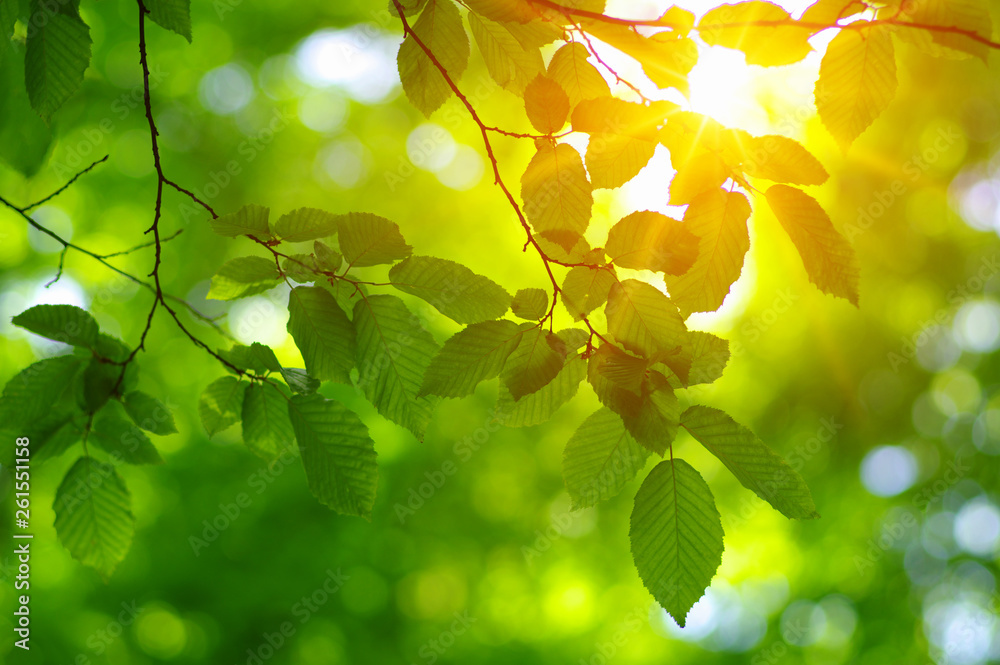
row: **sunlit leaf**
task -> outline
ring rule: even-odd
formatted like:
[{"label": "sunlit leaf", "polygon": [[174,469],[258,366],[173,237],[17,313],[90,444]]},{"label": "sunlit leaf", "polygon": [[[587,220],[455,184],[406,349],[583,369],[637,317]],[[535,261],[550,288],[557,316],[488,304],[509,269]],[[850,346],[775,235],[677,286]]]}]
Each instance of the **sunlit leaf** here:
[{"label": "sunlit leaf", "polygon": [[539,327],[535,327],[525,331],[521,336],[517,347],[508,358],[501,374],[502,380],[515,401],[542,388],[554,379],[563,366],[564,356],[556,347],[555,335]]},{"label": "sunlit leaf", "polygon": [[653,286],[640,280],[629,279],[612,284],[606,309],[608,332],[627,349],[648,358],[659,352],[672,350],[681,344],[686,328],[677,308],[667,296]]},{"label": "sunlit leaf", "polygon": [[289,212],[281,216],[275,223],[273,229],[274,234],[286,242],[302,242],[314,240],[335,234],[338,229],[338,217],[328,212],[315,208],[304,207]]},{"label": "sunlit leaf", "polygon": [[271,461],[293,446],[294,434],[289,417],[289,397],[274,385],[267,383],[255,384],[247,386],[242,405],[242,432],[244,442],[251,451],[267,461]]},{"label": "sunlit leaf", "polygon": [[591,312],[606,303],[612,285],[616,283],[614,273],[607,269],[582,266],[577,266],[570,269],[565,278],[561,288],[563,304],[574,319],[578,321]]},{"label": "sunlit leaf", "polygon": [[765,192],[768,204],[797,248],[811,282],[826,293],[845,298],[857,307],[858,301],[859,265],[853,246],[834,228],[830,219],[817,201],[800,190],[784,185],[774,185]]},{"label": "sunlit leaf", "polygon": [[474,13],[468,13],[470,27],[491,77],[502,87],[509,89],[517,94],[523,93],[527,85],[539,74],[544,71],[544,62],[538,47],[527,47],[519,41],[506,25],[482,18]]},{"label": "sunlit leaf", "polygon": [[459,323],[474,323],[499,318],[509,309],[512,298],[506,290],[491,280],[474,272],[462,265],[452,261],[431,257],[416,256],[407,259],[396,265],[389,271],[389,279],[395,287],[402,291],[421,298],[433,306],[444,315]]},{"label": "sunlit leaf", "polygon": [[[453,80],[458,80],[466,68],[470,54],[470,44],[458,9],[452,0],[428,0],[418,19],[410,25],[414,33],[433,54],[438,62]],[[453,95],[453,91],[435,63],[427,55],[411,34],[407,36],[400,47],[397,59],[400,78],[404,90],[411,103],[428,117]]]},{"label": "sunlit leaf", "polygon": [[607,83],[596,68],[588,60],[590,55],[585,46],[577,42],[572,42],[564,45],[557,50],[550,60],[547,71],[548,76],[560,85],[567,95],[571,108],[576,106],[581,100],[610,96],[610,90]]},{"label": "sunlit leaf", "polygon": [[269,208],[249,203],[233,213],[210,219],[210,223],[217,234],[229,237],[236,237],[242,235],[253,236],[261,240],[266,240],[271,237],[271,233],[268,220],[269,216]]},{"label": "sunlit leaf", "polygon": [[531,320],[539,320],[548,312],[549,296],[543,289],[533,288],[519,290],[515,295],[511,305],[511,309],[514,314],[520,318]]},{"label": "sunlit leaf", "polygon": [[[789,13],[778,5],[760,0],[752,0],[733,4],[724,4],[707,11],[699,23],[699,36],[709,45],[725,47],[744,51],[747,63],[766,66],[785,65],[800,61],[813,50],[808,41],[812,31],[803,27],[774,25],[767,22],[792,22]],[[764,25],[753,25],[763,21]]]},{"label": "sunlit leaf", "polygon": [[239,422],[241,417],[244,392],[248,384],[230,376],[224,376],[208,385],[199,398],[198,409],[201,421],[209,437]]},{"label": "sunlit leaf", "polygon": [[882,26],[873,26],[862,29],[841,30],[831,41],[821,62],[819,76],[815,90],[816,107],[822,122],[844,150],[888,107],[895,94],[897,85],[895,57],[890,31]]},{"label": "sunlit leaf", "polygon": [[690,269],[698,255],[698,238],[689,232],[682,223],[656,212],[639,211],[630,214],[618,221],[609,231],[605,251],[615,265],[629,269],[660,271],[673,275],[680,275]]},{"label": "sunlit leaf", "polygon": [[96,345],[99,331],[97,322],[86,310],[70,305],[36,305],[15,316],[11,320],[12,324],[26,329],[38,335],[69,345],[93,349]]},{"label": "sunlit leaf", "polygon": [[566,93],[557,82],[546,76],[539,74],[529,83],[524,92],[525,109],[530,122],[537,131],[543,134],[551,134],[561,129],[566,122],[570,111],[569,99]]},{"label": "sunlit leaf", "polygon": [[349,267],[361,267],[392,263],[409,257],[413,248],[407,244],[401,234],[398,225],[389,220],[370,213],[351,213],[341,217],[339,223],[339,243],[342,254]]},{"label": "sunlit leaf", "polygon": [[578,357],[568,359],[555,378],[542,388],[515,401],[509,390],[501,382],[496,409],[498,420],[506,427],[526,427],[547,422],[557,410],[577,393],[580,383],[586,376],[587,362]]},{"label": "sunlit leaf", "polygon": [[700,238],[698,257],[691,269],[679,277],[667,275],[665,281],[672,300],[684,315],[694,312],[713,311],[720,307],[732,284],[740,275],[745,255],[749,247],[749,237],[747,223],[750,213],[749,203],[743,194],[714,190],[700,195],[690,204],[684,216],[684,224],[689,231]]},{"label": "sunlit leaf", "polygon": [[[568,231],[581,236],[589,226],[593,202],[592,189],[580,155],[572,146],[563,143],[555,145],[541,141],[521,180],[525,215],[536,231],[541,232],[555,231]],[[577,243],[558,242],[568,251]]]},{"label": "sunlit leaf", "polygon": [[829,177],[822,165],[804,146],[794,140],[778,135],[768,135],[751,138],[746,146],[746,158],[742,165],[747,175],[762,178],[776,182],[804,185],[819,185],[825,182]]}]

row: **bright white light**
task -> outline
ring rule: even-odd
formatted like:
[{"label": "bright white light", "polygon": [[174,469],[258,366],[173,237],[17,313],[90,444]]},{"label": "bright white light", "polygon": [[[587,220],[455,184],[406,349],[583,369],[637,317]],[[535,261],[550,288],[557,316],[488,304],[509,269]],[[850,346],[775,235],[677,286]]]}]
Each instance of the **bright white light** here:
[{"label": "bright white light", "polygon": [[454,190],[463,191],[470,189],[479,183],[483,175],[485,167],[483,160],[476,150],[463,144],[458,144],[455,155],[450,164],[436,174],[439,181],[446,186]]},{"label": "bright white light", "polygon": [[1000,545],[1000,512],[995,505],[984,499],[977,499],[967,503],[961,508],[956,516],[954,524],[954,538],[959,547],[972,554],[985,557],[992,557]]},{"label": "bright white light", "polygon": [[219,115],[231,115],[241,110],[253,99],[255,92],[252,78],[242,66],[231,63],[208,71],[202,78],[199,84],[199,99],[205,108]]},{"label": "bright white light", "polygon": [[996,617],[977,599],[964,599],[934,603],[924,609],[923,616],[925,633],[933,644],[944,652],[938,662],[947,665],[980,665],[987,661],[996,624]]},{"label": "bright white light", "polygon": [[876,496],[889,497],[897,495],[911,487],[916,480],[918,471],[916,459],[910,451],[900,446],[881,446],[869,452],[862,461],[861,468],[861,480],[867,490]]},{"label": "bright white light", "polygon": [[255,341],[274,347],[281,346],[287,337],[286,325],[288,314],[283,304],[287,301],[287,286],[272,291],[268,294],[244,299],[233,305],[229,314],[229,329],[240,343],[248,345]]},{"label": "bright white light", "polygon": [[296,51],[295,57],[299,73],[303,80],[316,87],[335,85],[342,88],[353,98],[364,103],[378,103],[384,101],[399,84],[396,62],[398,39],[368,25],[359,25],[343,30],[321,30],[306,38]]},{"label": "bright white light", "polygon": [[960,345],[967,350],[979,353],[988,353],[1000,348],[1000,304],[992,301],[975,301],[964,304],[955,317],[954,326],[955,335]]},{"label": "bright white light", "polygon": [[987,231],[1000,227],[1000,183],[993,180],[980,180],[967,188],[960,196],[960,210],[963,218],[969,226],[978,230]]},{"label": "bright white light", "polygon": [[407,138],[406,144],[407,154],[411,162],[420,169],[432,172],[437,172],[443,169],[453,161],[457,151],[456,144],[451,135],[446,129],[434,123],[425,123],[412,130]]}]

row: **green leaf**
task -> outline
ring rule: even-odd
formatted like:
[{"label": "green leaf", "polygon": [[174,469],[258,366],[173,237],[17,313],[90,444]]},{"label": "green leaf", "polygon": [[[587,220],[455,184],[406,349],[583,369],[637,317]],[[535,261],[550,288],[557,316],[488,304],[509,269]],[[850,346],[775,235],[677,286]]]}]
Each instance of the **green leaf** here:
[{"label": "green leaf", "polygon": [[591,355],[588,367],[588,379],[601,403],[619,415],[632,435],[642,446],[663,456],[676,435],[680,413],[679,401],[665,376],[659,372],[650,370],[646,360],[631,355],[605,343]]},{"label": "green leaf", "polygon": [[461,397],[471,394],[479,383],[499,375],[507,359],[517,346],[522,334],[521,330],[513,321],[502,320],[481,322],[466,327],[447,340],[438,355],[434,357],[424,376],[419,395],[438,395],[444,397]]},{"label": "green leaf", "polygon": [[681,275],[691,268],[698,256],[699,239],[686,229],[683,223],[656,212],[640,211],[626,216],[617,222],[609,231],[605,249],[612,262],[619,267]]},{"label": "green leaf", "polygon": [[314,242],[314,255],[317,266],[321,271],[330,272],[336,272],[342,266],[343,258],[341,254],[333,250],[319,239]]},{"label": "green leaf", "polygon": [[284,214],[275,223],[273,231],[276,236],[287,242],[301,242],[310,241],[333,235],[337,232],[338,224],[338,216],[316,208],[303,207]]},{"label": "green leaf", "polygon": [[370,520],[377,485],[377,472],[376,453],[367,429],[355,413],[336,401],[326,399],[318,395],[297,395],[292,397],[288,407],[289,416],[297,439],[310,490],[323,504],[343,514],[360,516]]},{"label": "green leaf", "polygon": [[293,392],[303,394],[311,394],[316,392],[320,386],[320,381],[310,376],[304,369],[283,367],[280,371],[282,377],[288,386]]},{"label": "green leaf", "polygon": [[581,100],[610,96],[610,90],[607,83],[597,69],[588,62],[590,55],[586,47],[578,42],[572,42],[560,47],[553,56],[548,66],[548,76],[558,83],[567,94],[571,107],[575,107]]},{"label": "green leaf", "polygon": [[350,371],[354,367],[356,353],[355,332],[350,320],[329,292],[319,287],[297,287],[289,293],[289,308],[290,316],[287,327],[302,355],[309,375],[321,380],[332,380],[347,384],[350,380]]},{"label": "green leaf", "polygon": [[172,31],[184,37],[190,44],[192,40],[190,10],[190,0],[142,0],[149,11],[149,18],[165,29]]},{"label": "green leaf", "polygon": [[561,288],[563,303],[567,310],[572,316],[574,320],[578,321],[605,303],[612,287],[617,281],[612,269],[596,267],[577,266],[570,269],[565,278]]},{"label": "green leaf", "polygon": [[266,461],[272,461],[293,445],[294,434],[289,417],[289,399],[278,388],[271,384],[250,384],[245,392],[242,404],[242,429],[243,439],[248,448]]},{"label": "green leaf", "polygon": [[82,433],[86,420],[78,415],[76,418],[61,418],[58,424],[33,432],[21,430],[16,434],[28,435],[33,449],[32,454],[32,462],[39,463],[60,456],[82,439]]},{"label": "green leaf", "polygon": [[281,366],[274,352],[270,347],[257,342],[253,342],[250,347],[251,354],[267,371],[281,371]]},{"label": "green leaf", "polygon": [[316,281],[320,277],[314,270],[315,262],[312,256],[307,254],[292,254],[282,261],[282,271],[290,278],[296,282],[301,283],[311,283]]},{"label": "green leaf", "polygon": [[224,376],[208,385],[200,397],[198,407],[200,418],[209,438],[240,421],[245,391],[247,384],[231,376]]},{"label": "green leaf", "polygon": [[110,402],[95,416],[88,440],[115,457],[129,464],[162,464],[163,460],[150,439],[135,425],[126,418],[121,406],[114,402]]},{"label": "green leaf", "polygon": [[[450,0],[429,0],[416,22],[411,23],[411,28],[425,47],[429,49],[451,78],[457,82],[466,68],[470,54],[470,44],[457,6]],[[437,67],[411,35],[407,35],[399,49],[397,60],[399,74],[405,94],[413,105],[428,117],[453,95],[453,91]]]},{"label": "green leaf", "polygon": [[[571,145],[564,143],[554,145],[540,141],[536,152],[521,179],[524,214],[535,230],[541,233],[550,232],[564,233],[571,238],[572,234],[581,235],[588,229],[593,204],[592,189],[580,155]],[[568,251],[572,248],[572,244],[559,243]]]},{"label": "green leaf", "polygon": [[499,318],[509,309],[512,299],[508,292],[490,279],[475,273],[461,264],[439,258],[417,256],[406,259],[389,270],[389,279],[397,289],[421,298],[433,306],[444,315],[459,323],[477,323]]},{"label": "green leaf", "polygon": [[516,402],[526,395],[536,392],[553,380],[563,367],[564,354],[555,347],[565,345],[553,334],[546,331],[538,326],[524,331],[521,335],[517,348],[512,352],[502,371],[502,381]]},{"label": "green leaf", "polygon": [[747,223],[750,213],[750,206],[744,194],[713,190],[699,195],[692,201],[684,215],[684,223],[690,232],[699,237],[698,257],[691,269],[680,276],[666,276],[665,280],[671,298],[685,316],[691,313],[717,310],[722,304],[731,286],[741,274],[745,254],[749,248],[749,238]]},{"label": "green leaf", "polygon": [[637,493],[631,519],[629,534],[634,562],[643,583],[657,601],[681,627],[685,627],[687,613],[702,595],[721,564],[724,535],[720,517],[710,489],[699,473],[683,460],[673,459],[659,463],[648,475]]},{"label": "green leaf", "polygon": [[575,432],[566,445],[563,458],[563,476],[574,509],[594,506],[619,494],[626,484],[636,476],[647,460],[649,452],[637,443],[629,433],[620,417],[609,409],[603,407],[586,419]]},{"label": "green leaf", "polygon": [[577,393],[580,383],[586,375],[587,364],[583,359],[576,357],[567,361],[554,379],[538,391],[526,395],[516,401],[503,383],[501,383],[497,402],[497,418],[505,427],[526,427],[547,422],[557,410]]},{"label": "green leaf", "polygon": [[388,219],[369,213],[350,213],[339,218],[339,242],[341,251],[349,267],[361,267],[392,263],[410,257],[413,248],[407,244],[400,232],[398,225]]},{"label": "green leaf", "polygon": [[228,260],[211,279],[211,286],[206,298],[220,300],[233,300],[258,294],[272,289],[281,282],[281,276],[274,261],[262,257],[252,256],[246,256]]},{"label": "green leaf", "polygon": [[381,415],[411,431],[421,441],[437,400],[418,396],[425,373],[440,347],[398,297],[387,295],[373,295],[359,300],[355,305],[353,318],[357,339],[357,363],[359,371],[358,385]]},{"label": "green leaf", "polygon": [[37,305],[12,318],[13,324],[50,339],[74,346],[92,349],[96,346],[99,329],[96,321],[87,311],[71,305]]},{"label": "green leaf", "polygon": [[722,411],[704,406],[692,406],[681,415],[681,425],[724,464],[744,486],[769,503],[786,517],[794,519],[810,519],[819,517],[810,490],[801,476],[748,429],[736,422]]},{"label": "green leaf", "polygon": [[219,355],[227,361],[244,372],[251,371],[257,374],[262,374],[266,372],[268,368],[264,363],[262,358],[259,354],[255,353],[252,347],[244,345],[235,345],[229,350],[221,349],[218,350]]},{"label": "green leaf", "polygon": [[[35,175],[44,163],[52,141],[52,131],[32,108],[24,84],[24,49],[18,43],[9,43],[6,54],[0,46],[0,90],[4,91],[0,98],[0,157],[9,165],[27,177]],[[10,0],[1,0],[0,8],[11,6]],[[71,173],[59,174],[69,177]]]},{"label": "green leaf", "polygon": [[823,292],[846,299],[858,307],[859,263],[853,247],[834,227],[829,217],[816,200],[798,189],[784,185],[773,185],[765,194],[770,207],[798,250],[810,280]]},{"label": "green leaf", "polygon": [[236,237],[242,235],[252,236],[263,241],[269,240],[272,236],[269,225],[269,208],[253,204],[247,204],[234,213],[211,219],[210,223],[217,234],[228,237]]},{"label": "green leaf", "polygon": [[25,59],[25,81],[27,91],[32,107],[47,123],[54,112],[80,88],[91,57],[91,41],[89,28],[80,17],[72,3],[49,3],[42,0],[31,0],[31,28],[28,32]]},{"label": "green leaf", "polygon": [[165,435],[176,433],[177,429],[172,415],[168,407],[159,400],[149,394],[139,391],[132,391],[123,396],[123,405],[125,410],[134,423],[144,430],[160,435]]},{"label": "green leaf", "polygon": [[692,360],[686,385],[710,384],[721,377],[730,357],[728,341],[706,332],[694,331],[689,334],[685,347],[685,352]]},{"label": "green leaf", "polygon": [[[94,413],[101,409],[113,395],[120,395],[131,387],[124,378],[119,382],[122,371],[122,366],[102,362],[97,358],[92,358],[82,373],[82,381],[78,383],[77,400],[81,407],[90,413]],[[134,364],[127,369],[135,368]]]},{"label": "green leaf", "polygon": [[82,457],[70,468],[57,490],[54,505],[56,531],[61,542],[77,560],[94,569],[107,582],[128,551],[134,534],[134,520],[131,510],[131,498],[124,482],[113,467],[88,457]]},{"label": "green leaf", "polygon": [[468,18],[470,28],[485,62],[488,72],[497,84],[519,95],[523,93],[528,83],[544,70],[544,64],[539,47],[525,47],[503,24],[488,20],[470,12]]},{"label": "green leaf", "polygon": [[548,295],[543,289],[537,288],[520,289],[515,295],[511,304],[511,309],[514,314],[520,318],[530,320],[538,320],[544,317],[548,309],[549,299]]},{"label": "green leaf", "polygon": [[681,344],[686,330],[684,322],[674,305],[667,296],[650,284],[637,280],[630,279],[613,284],[608,299],[606,311],[608,333],[630,351],[648,358],[659,352],[670,352]]}]

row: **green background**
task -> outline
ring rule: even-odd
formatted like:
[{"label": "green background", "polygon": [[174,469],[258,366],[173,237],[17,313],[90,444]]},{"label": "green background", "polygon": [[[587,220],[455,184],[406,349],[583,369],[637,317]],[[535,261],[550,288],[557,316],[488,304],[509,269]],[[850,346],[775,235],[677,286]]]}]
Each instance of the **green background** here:
[{"label": "green background", "polygon": [[[995,229],[1000,227],[1000,78],[978,61],[934,60],[905,45],[897,49],[901,84],[896,101],[846,155],[840,151],[816,118],[789,100],[812,89],[762,88],[753,101],[778,132],[787,118],[833,176],[816,194],[858,251],[862,274],[860,311],[810,286],[794,249],[764,206],[752,217],[752,254],[723,311],[692,324],[728,338],[735,353],[722,380],[690,397],[726,410],[795,464],[812,488],[822,519],[798,524],[757,503],[718,462],[687,437],[674,450],[701,471],[717,498],[726,533],[723,567],[684,632],[654,606],[630,560],[627,522],[638,480],[600,508],[571,513],[561,477],[561,449],[597,401],[585,388],[545,426],[511,430],[491,425],[495,384],[481,386],[474,397],[441,402],[423,442],[384,420],[348,386],[322,389],[358,411],[371,430],[379,456],[379,490],[371,523],[331,513],[310,496],[298,461],[268,469],[240,444],[238,427],[208,441],[196,416],[197,395],[224,370],[179,334],[160,312],[142,356],[141,388],[172,405],[181,433],[155,440],[167,463],[121,470],[133,496],[137,533],[131,550],[108,585],[72,559],[55,539],[52,494],[77,451],[32,469],[32,651],[11,648],[11,545],[0,548],[0,659],[13,663],[244,663],[289,621],[294,630],[267,663],[752,663],[979,663],[1000,659],[996,540],[1000,427],[1000,248]],[[348,67],[370,67],[391,79],[400,32],[380,3],[221,1],[193,3],[194,43],[149,26],[150,65],[164,74],[152,92],[167,175],[200,192],[220,214],[254,201],[278,214],[302,206],[377,213],[396,221],[415,252],[459,260],[513,291],[546,284],[537,256],[519,251],[524,238],[485,165],[478,131],[453,100],[432,119],[452,138],[406,141],[425,122],[394,85],[378,100],[377,78],[350,78]],[[33,179],[0,167],[0,194],[20,204],[39,199],[92,160],[109,153],[110,160],[36,213],[39,220],[83,246],[108,254],[139,244],[151,220],[155,183],[144,116],[133,93],[140,82],[133,2],[83,2],[95,45],[84,87],[54,118],[55,143]],[[38,302],[67,302],[90,307],[104,329],[135,343],[150,299],[85,256],[69,254],[63,279],[48,290],[60,249],[5,208],[0,211],[0,377],[4,381],[52,349],[9,325],[9,317]],[[160,228],[184,233],[164,246],[164,287],[212,315],[226,313],[226,304],[204,299],[209,279],[223,259],[258,252],[249,241],[215,237],[204,214],[170,191]],[[234,304],[227,325],[239,340],[265,340],[295,367],[296,351],[284,334],[285,294]],[[654,172],[621,196],[599,192],[589,238],[599,247],[608,227],[640,201],[664,202],[668,180]],[[319,29],[342,30],[335,41],[341,83],[312,86],[294,66],[303,39]],[[517,98],[491,85],[476,55],[463,79],[489,123],[527,130]],[[875,496],[861,481],[862,459],[879,446],[895,447],[868,468],[903,479],[892,497]],[[513,187],[532,153],[530,142],[503,139],[496,143],[504,177]],[[331,570],[348,579],[314,611],[300,602],[321,588]],[[113,260],[134,275],[150,272],[149,250]],[[439,340],[458,329],[414,301]],[[7,159],[17,141],[28,142],[42,128],[26,123],[17,135],[2,134]],[[224,527],[203,549],[192,545],[215,519]],[[192,328],[218,348],[229,342],[195,322]],[[469,190],[447,187],[474,172],[484,172]],[[452,163],[438,176],[411,162]],[[9,534],[14,508],[6,499],[0,522]],[[248,498],[235,520],[224,516],[242,493]],[[138,617],[119,627],[122,608],[134,607]],[[13,492],[6,470],[0,478],[4,497]],[[619,2],[617,13],[636,16],[639,9]]]}]

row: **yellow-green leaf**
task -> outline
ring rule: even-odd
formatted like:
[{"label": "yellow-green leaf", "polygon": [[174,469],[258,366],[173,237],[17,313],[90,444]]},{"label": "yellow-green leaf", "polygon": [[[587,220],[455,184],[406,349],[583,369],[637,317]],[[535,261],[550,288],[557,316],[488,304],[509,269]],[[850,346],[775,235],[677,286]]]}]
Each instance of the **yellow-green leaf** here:
[{"label": "yellow-green leaf", "polygon": [[542,233],[550,231],[568,231],[574,234],[567,243],[559,242],[568,252],[576,243],[576,239],[588,229],[593,202],[592,188],[579,153],[569,144],[562,143],[555,145],[539,140],[537,151],[521,179],[525,215],[536,231]]},{"label": "yellow-green leaf", "polygon": [[816,200],[798,189],[784,185],[774,185],[766,191],[767,202],[797,248],[811,282],[826,293],[845,298],[857,307],[858,301],[859,265],[853,247],[833,226],[831,220]]},{"label": "yellow-green leaf", "polygon": [[527,85],[544,70],[544,62],[538,47],[525,47],[511,32],[506,25],[482,18],[471,11],[468,15],[470,27],[491,77],[501,86],[517,94],[523,93]]},{"label": "yellow-green leaf", "polygon": [[679,277],[667,275],[665,279],[671,298],[685,316],[693,312],[714,311],[720,307],[732,284],[740,275],[745,255],[749,247],[749,237],[747,223],[750,213],[750,206],[744,194],[715,190],[700,195],[690,204],[684,216],[684,224],[690,232],[699,237],[699,255],[691,269]]},{"label": "yellow-green leaf", "polygon": [[[470,44],[457,7],[452,0],[429,0],[417,20],[411,26],[413,32],[427,49],[431,51],[453,81],[457,81],[466,68],[470,54]],[[453,91],[441,72],[412,35],[407,35],[400,48],[397,58],[398,69],[403,88],[410,102],[428,117],[453,95]]]},{"label": "yellow-green leaf", "polygon": [[641,270],[660,271],[679,276],[690,269],[698,255],[698,239],[683,224],[660,213],[649,211],[639,211],[630,214],[620,220],[610,229],[605,249],[612,262],[619,267]]},{"label": "yellow-green leaf", "polygon": [[821,62],[815,93],[817,111],[823,123],[844,150],[884,111],[895,95],[897,84],[894,51],[890,32],[883,26],[874,26],[861,29],[843,30],[831,41]]},{"label": "yellow-green leaf", "polygon": [[818,185],[824,183],[829,177],[823,166],[804,146],[789,138],[778,135],[767,135],[751,138],[745,147],[746,153],[743,167],[747,175],[762,178],[776,182],[804,185]]},{"label": "yellow-green leaf", "polygon": [[809,29],[796,26],[753,25],[760,22],[792,22],[789,13],[778,5],[760,0],[751,0],[747,2],[721,5],[707,12],[699,23],[699,35],[707,44],[740,50],[745,54],[747,63],[765,66],[786,65],[800,61],[813,50],[808,41],[811,34]]},{"label": "yellow-green leaf", "polygon": [[566,121],[570,111],[570,105],[568,95],[557,82],[543,75],[539,74],[529,83],[524,92],[525,109],[529,120],[534,128],[542,134],[552,134],[562,128]]},{"label": "yellow-green leaf", "polygon": [[575,107],[582,100],[608,96],[611,94],[608,84],[598,70],[588,62],[589,53],[584,45],[578,42],[572,42],[564,45],[555,53],[549,63],[547,71],[548,76],[559,84],[566,93],[571,107]]},{"label": "yellow-green leaf", "polygon": [[686,327],[677,309],[667,296],[650,284],[639,280],[629,279],[611,285],[606,311],[608,333],[628,350],[648,358],[659,352],[671,351],[681,344]]}]

